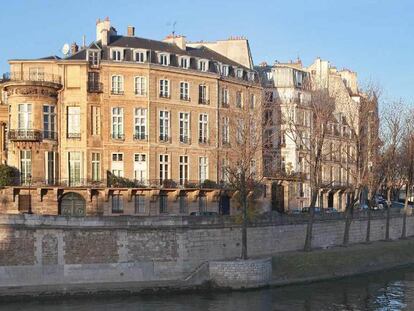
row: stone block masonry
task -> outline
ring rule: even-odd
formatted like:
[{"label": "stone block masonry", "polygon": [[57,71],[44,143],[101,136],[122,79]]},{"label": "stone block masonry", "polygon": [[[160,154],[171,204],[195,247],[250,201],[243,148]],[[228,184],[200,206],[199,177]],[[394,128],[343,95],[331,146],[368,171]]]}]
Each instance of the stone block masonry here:
[{"label": "stone block masonry", "polygon": [[[186,287],[200,284],[209,279],[209,273],[205,271],[206,262],[210,264],[210,277],[214,276],[217,283],[225,285],[224,279],[218,278],[217,271],[223,271],[230,281],[236,270],[243,272],[233,280],[241,287],[258,284],[267,276],[267,265],[248,264],[244,266],[234,260],[241,255],[241,233],[240,226],[226,218],[166,217],[105,217],[67,218],[59,216],[21,215],[1,215],[0,220],[0,295],[30,291],[57,291],[74,287],[82,291],[96,291],[103,288],[107,289],[130,288],[132,283],[143,288],[155,288],[178,285]],[[269,222],[258,222],[248,228],[248,249],[250,258],[267,257],[283,252],[302,250],[306,226],[305,222],[297,222],[293,224],[277,224]],[[341,244],[344,227],[344,220],[315,221],[313,245],[317,248],[326,248]],[[354,243],[365,242],[366,219],[355,219],[351,226],[350,242]],[[372,241],[384,239],[386,219],[376,217],[371,224],[371,233]],[[391,239],[397,240],[401,235],[402,220],[401,215],[393,215],[390,224]],[[414,236],[414,217],[410,216],[407,220],[407,236]],[[227,259],[233,262],[226,264]]]}]

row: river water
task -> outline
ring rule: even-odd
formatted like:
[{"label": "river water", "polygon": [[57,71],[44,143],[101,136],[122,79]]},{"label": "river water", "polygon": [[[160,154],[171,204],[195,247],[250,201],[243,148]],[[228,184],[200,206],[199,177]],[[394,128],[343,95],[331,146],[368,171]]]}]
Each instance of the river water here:
[{"label": "river water", "polygon": [[238,292],[213,292],[169,295],[165,294],[149,294],[130,297],[80,298],[64,300],[60,299],[40,301],[33,301],[9,303],[0,303],[0,310],[15,311],[100,311],[124,310],[129,311],[211,311],[215,310],[230,311],[255,311],[280,310],[293,311],[298,310],[313,311],[336,310],[379,310],[383,311],[402,310],[414,310],[414,266],[411,267],[334,281],[314,283],[313,284]]}]

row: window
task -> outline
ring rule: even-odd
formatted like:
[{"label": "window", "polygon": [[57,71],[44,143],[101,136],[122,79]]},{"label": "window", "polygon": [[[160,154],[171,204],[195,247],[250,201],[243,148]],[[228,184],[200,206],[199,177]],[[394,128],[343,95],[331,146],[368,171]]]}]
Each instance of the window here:
[{"label": "window", "polygon": [[99,64],[99,51],[88,50],[88,61],[90,66],[98,66]]},{"label": "window", "polygon": [[236,74],[237,78],[243,78],[243,69],[236,69]]},{"label": "window", "polygon": [[159,137],[160,141],[166,142],[169,141],[169,112],[167,111],[162,110],[160,111],[159,112],[159,127],[160,135]]},{"label": "window", "polygon": [[123,50],[121,49],[111,49],[111,56],[112,60],[117,61],[122,61],[123,57]]},{"label": "window", "polygon": [[190,66],[190,58],[188,57],[180,57],[179,60],[179,64],[181,68],[188,69]]},{"label": "window", "polygon": [[111,93],[115,95],[118,95],[123,94],[124,90],[123,76],[119,75],[113,75],[112,78]]},{"label": "window", "polygon": [[55,182],[55,166],[56,158],[55,160],[56,154],[56,153],[52,151],[46,151],[45,154],[45,176],[46,184],[51,185],[53,185]]},{"label": "window", "polygon": [[200,114],[199,117],[199,143],[208,143],[208,115],[206,114]]},{"label": "window", "polygon": [[69,152],[68,154],[69,182],[69,186],[77,186],[81,185],[81,176],[82,178],[81,171],[81,167],[82,169],[81,162],[81,152]]},{"label": "window", "polygon": [[180,194],[179,199],[179,213],[182,214],[187,214],[188,212],[188,199],[186,195],[184,194]]},{"label": "window", "polygon": [[248,76],[249,81],[254,81],[255,79],[255,73],[254,72],[250,72],[249,71]]},{"label": "window", "polygon": [[119,194],[112,194],[111,197],[111,203],[112,213],[120,214],[123,213],[123,195]]},{"label": "window", "polygon": [[190,138],[189,140],[190,134],[190,113],[179,112],[179,118],[180,138],[180,142],[183,143],[190,143]]},{"label": "window", "polygon": [[242,106],[242,93],[241,91],[237,91],[236,94],[236,106],[237,108],[241,108]]},{"label": "window", "polygon": [[101,156],[100,153],[92,152],[92,181],[100,181],[101,179],[101,175],[100,160]]},{"label": "window", "polygon": [[100,135],[101,133],[100,119],[101,115],[100,107],[94,106],[92,106],[91,109],[91,119],[92,117],[91,124],[92,128],[91,129],[91,134],[94,135]]},{"label": "window", "polygon": [[159,64],[163,65],[164,66],[168,66],[169,64],[170,59],[169,54],[164,53],[160,53],[162,54],[159,54],[158,59],[159,57]]},{"label": "window", "polygon": [[207,86],[203,84],[199,85],[199,104],[207,104],[209,103],[208,99]]},{"label": "window", "polygon": [[80,111],[80,107],[76,107],[72,106],[73,107],[67,107],[67,137],[70,138],[80,138],[81,136],[81,130],[80,121],[81,123],[80,117],[81,119]]},{"label": "window", "polygon": [[189,95],[189,83],[187,82],[180,82],[180,99],[183,100],[190,100]]},{"label": "window", "polygon": [[144,195],[140,195],[136,194],[135,196],[134,194],[134,200],[135,214],[144,214],[145,212],[145,208],[146,202],[145,197]]},{"label": "window", "polygon": [[189,170],[188,163],[188,156],[184,155],[179,157],[179,175],[180,181],[179,181],[182,186],[186,184],[188,180],[189,174],[188,168]]},{"label": "window", "polygon": [[250,109],[254,109],[255,107],[255,96],[254,94],[250,94]]},{"label": "window", "polygon": [[159,92],[160,97],[166,98],[170,98],[169,80],[162,79],[161,81],[160,79],[160,94]]},{"label": "window", "polygon": [[87,88],[88,86],[88,92],[102,92],[102,84],[100,83],[100,79],[99,72],[88,72],[88,83]]},{"label": "window", "polygon": [[46,139],[56,139],[55,126],[56,115],[55,112],[55,106],[49,105],[44,105],[43,108],[43,138]]},{"label": "window", "polygon": [[21,150],[20,153],[20,165],[21,183],[24,184],[28,184],[26,183],[32,182],[32,154],[31,150]]},{"label": "window", "polygon": [[147,115],[147,109],[143,108],[135,108],[134,123],[134,139],[137,140],[146,140],[147,138],[146,128],[147,120],[146,121]]},{"label": "window", "polygon": [[208,180],[208,158],[206,157],[199,157],[199,179],[200,183],[204,182],[207,178]]},{"label": "window", "polygon": [[112,156],[111,170],[112,174],[118,177],[123,177],[124,175],[123,155],[123,154],[124,153],[113,153]]},{"label": "window", "polygon": [[32,129],[32,105],[30,104],[19,104],[18,107],[18,129],[21,130],[28,130]]},{"label": "window", "polygon": [[134,58],[136,62],[142,63],[146,62],[146,51],[140,50],[136,50],[134,54]]},{"label": "window", "polygon": [[140,76],[138,76],[134,78],[134,83],[135,95],[144,96],[145,96],[147,92],[146,77]]},{"label": "window", "polygon": [[222,88],[221,91],[221,102],[223,106],[228,106],[229,104],[229,96],[228,89],[226,88]]},{"label": "window", "polygon": [[44,68],[40,67],[31,67],[33,68],[29,68],[29,75],[30,81],[44,81]]},{"label": "window", "polygon": [[164,154],[160,154],[162,155],[159,155],[159,173],[160,181],[162,182],[167,179],[169,179],[169,155]]},{"label": "window", "polygon": [[222,68],[222,75],[224,76],[228,76],[229,74],[229,66],[225,65],[223,65]]},{"label": "window", "polygon": [[228,170],[228,159],[224,158],[222,158],[221,165],[221,181],[225,182],[229,182],[229,178],[227,168]]},{"label": "window", "polygon": [[159,196],[159,209],[160,214],[167,213],[168,211],[168,195],[164,193]]},{"label": "window", "polygon": [[245,136],[244,133],[245,132],[244,125],[244,121],[240,119],[238,120],[237,121],[236,139],[236,140],[238,144],[244,143],[243,142],[243,140]]},{"label": "window", "polygon": [[222,117],[222,141],[223,145],[228,144],[230,143],[229,126],[229,117]]},{"label": "window", "polygon": [[124,135],[123,116],[123,108],[118,107],[114,107],[113,109],[112,107],[112,124],[111,135],[113,139],[124,139]]},{"label": "window", "polygon": [[147,160],[146,162],[147,157],[146,154],[141,153],[137,153],[135,154],[134,155],[134,179],[142,183],[145,183],[147,179]]},{"label": "window", "polygon": [[198,69],[205,72],[206,71],[208,71],[208,66],[209,62],[206,60],[199,60],[198,65]]}]

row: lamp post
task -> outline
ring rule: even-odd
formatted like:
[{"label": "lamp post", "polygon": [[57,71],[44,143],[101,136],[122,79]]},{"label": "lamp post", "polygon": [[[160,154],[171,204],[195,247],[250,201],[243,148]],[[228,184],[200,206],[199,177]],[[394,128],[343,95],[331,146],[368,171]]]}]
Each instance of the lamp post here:
[{"label": "lamp post", "polygon": [[29,193],[29,199],[28,214],[32,214],[32,205],[31,192],[31,188],[32,176],[30,173],[28,176]]}]

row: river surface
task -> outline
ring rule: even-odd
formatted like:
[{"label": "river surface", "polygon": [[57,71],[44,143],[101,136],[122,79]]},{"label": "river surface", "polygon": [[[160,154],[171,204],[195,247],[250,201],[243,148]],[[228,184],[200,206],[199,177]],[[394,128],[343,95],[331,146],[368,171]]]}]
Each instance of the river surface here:
[{"label": "river surface", "polygon": [[115,310],[138,311],[211,311],[215,310],[230,311],[255,311],[280,310],[293,311],[298,310],[313,311],[336,310],[379,310],[383,311],[404,310],[414,310],[414,266],[410,267],[334,281],[314,283],[306,285],[294,286],[239,292],[216,292],[167,295],[167,294],[150,294],[126,297],[119,297],[62,299],[8,303],[0,303],[0,310],[17,311],[109,311]]}]

